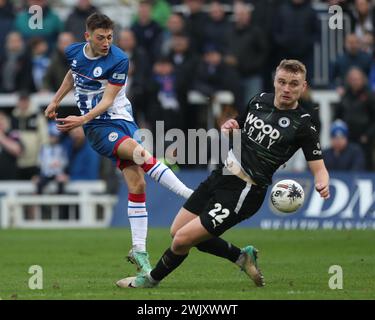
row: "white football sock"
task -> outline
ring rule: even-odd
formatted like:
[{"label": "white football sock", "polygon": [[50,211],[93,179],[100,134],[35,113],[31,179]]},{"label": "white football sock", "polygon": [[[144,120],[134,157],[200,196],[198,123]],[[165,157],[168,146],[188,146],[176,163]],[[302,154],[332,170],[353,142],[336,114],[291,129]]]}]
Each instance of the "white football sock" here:
[{"label": "white football sock", "polygon": [[150,168],[146,173],[154,180],[173,192],[187,199],[190,197],[193,192],[193,190],[187,187],[184,183],[180,181],[169,167],[159,161],[157,161],[155,165]]},{"label": "white football sock", "polygon": [[139,252],[139,251],[146,252],[146,242],[148,226],[148,216],[145,202],[135,202],[128,200],[128,216],[131,228],[132,242],[132,246],[133,250]]}]

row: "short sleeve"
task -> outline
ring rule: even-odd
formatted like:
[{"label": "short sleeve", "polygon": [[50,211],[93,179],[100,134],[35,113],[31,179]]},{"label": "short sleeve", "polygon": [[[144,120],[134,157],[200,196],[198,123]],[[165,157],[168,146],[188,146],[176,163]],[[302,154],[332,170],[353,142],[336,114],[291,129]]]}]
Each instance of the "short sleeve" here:
[{"label": "short sleeve", "polygon": [[243,128],[247,117],[249,112],[252,107],[253,109],[253,107],[257,100],[260,96],[258,93],[257,95],[256,95],[250,99],[246,107],[246,110],[241,113],[241,114],[237,116],[235,120],[236,120],[239,125],[240,128]]},{"label": "short sleeve", "polygon": [[67,60],[70,67],[73,68],[74,68],[76,63],[72,63],[76,60],[79,53],[83,48],[85,44],[86,43],[73,43],[65,48],[64,50],[65,56]]},{"label": "short sleeve", "polygon": [[122,86],[125,85],[126,80],[128,72],[129,64],[129,60],[127,59],[122,59],[119,63],[115,65],[115,66],[112,70],[109,76],[108,81],[110,84]]},{"label": "short sleeve", "polygon": [[73,57],[73,49],[75,48],[75,44],[72,44],[68,46],[64,49],[65,55],[67,59],[70,63],[68,64],[70,64],[73,58],[72,55]]},{"label": "short sleeve", "polygon": [[297,136],[298,141],[298,145],[302,148],[306,161],[310,161],[319,160],[323,158],[322,153],[318,132],[315,126],[310,121],[306,121],[301,128]]}]

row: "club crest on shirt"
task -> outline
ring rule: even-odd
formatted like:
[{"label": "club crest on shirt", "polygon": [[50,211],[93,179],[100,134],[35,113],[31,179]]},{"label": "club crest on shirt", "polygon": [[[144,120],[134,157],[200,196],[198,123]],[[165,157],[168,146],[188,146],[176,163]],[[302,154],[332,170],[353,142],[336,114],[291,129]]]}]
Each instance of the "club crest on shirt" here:
[{"label": "club crest on shirt", "polygon": [[93,72],[93,75],[96,77],[98,77],[103,74],[101,73],[103,72],[101,67],[96,67]]},{"label": "club crest on shirt", "polygon": [[290,119],[286,117],[283,117],[279,119],[278,123],[280,127],[285,128],[289,126],[290,124]]},{"label": "club crest on shirt", "polygon": [[117,140],[118,138],[118,133],[116,132],[111,132],[108,137],[108,140],[111,142],[113,142]]}]

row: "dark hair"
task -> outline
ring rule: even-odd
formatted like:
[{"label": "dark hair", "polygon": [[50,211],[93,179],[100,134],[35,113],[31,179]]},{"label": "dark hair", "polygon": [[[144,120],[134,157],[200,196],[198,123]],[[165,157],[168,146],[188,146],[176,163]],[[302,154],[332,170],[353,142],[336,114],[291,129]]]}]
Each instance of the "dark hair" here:
[{"label": "dark hair", "polygon": [[18,98],[19,102],[21,100],[30,100],[30,92],[26,90],[20,90],[18,93]]},{"label": "dark hair", "polygon": [[276,71],[279,71],[280,69],[293,73],[302,73],[305,77],[307,72],[305,65],[301,62],[297,60],[289,59],[290,60],[286,59],[282,60],[276,69]]},{"label": "dark hair", "polygon": [[172,60],[168,57],[170,56],[165,55],[161,55],[159,56],[158,56],[155,62],[155,64],[158,63],[164,63],[162,64],[166,63],[173,64]]},{"label": "dark hair", "polygon": [[114,28],[114,23],[108,16],[96,12],[92,14],[86,19],[86,30],[91,32],[101,28],[106,30],[109,29],[113,30]]},{"label": "dark hair", "polygon": [[33,49],[37,46],[42,43],[48,43],[41,37],[33,37],[29,40],[28,44],[31,49]]}]

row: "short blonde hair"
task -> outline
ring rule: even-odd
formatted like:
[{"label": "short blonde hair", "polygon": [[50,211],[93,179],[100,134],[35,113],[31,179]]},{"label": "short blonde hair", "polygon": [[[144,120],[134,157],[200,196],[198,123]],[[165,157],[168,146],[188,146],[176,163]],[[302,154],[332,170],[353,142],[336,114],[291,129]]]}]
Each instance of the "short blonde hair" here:
[{"label": "short blonde hair", "polygon": [[304,75],[304,77],[306,77],[307,69],[306,71],[306,66],[301,62],[297,60],[291,59],[283,59],[280,63],[276,69],[276,72],[280,70],[284,70],[288,72],[295,73],[300,73]]}]

